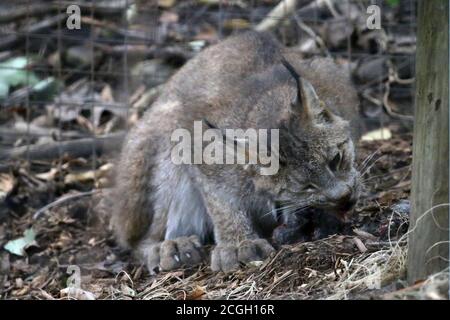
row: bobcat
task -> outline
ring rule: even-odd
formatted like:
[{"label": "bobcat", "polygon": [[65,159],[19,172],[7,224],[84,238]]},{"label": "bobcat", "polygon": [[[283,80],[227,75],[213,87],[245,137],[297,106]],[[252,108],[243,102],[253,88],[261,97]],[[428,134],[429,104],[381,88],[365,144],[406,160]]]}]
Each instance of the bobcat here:
[{"label": "bobcat", "polygon": [[[247,32],[229,38],[204,50],[182,67],[167,83],[161,95],[127,136],[117,168],[116,186],[113,195],[113,225],[120,243],[134,249],[152,273],[200,263],[204,258],[202,244],[213,239],[216,245],[211,254],[211,268],[215,271],[232,271],[244,263],[266,258],[274,249],[267,239],[280,220],[307,207],[319,208],[338,213],[346,212],[356,203],[360,190],[359,174],[355,167],[355,153],[353,141],[358,135],[358,98],[345,69],[337,65],[330,59],[320,58],[303,61],[298,54],[282,47],[269,33]],[[171,161],[171,133],[179,127],[192,131],[194,121],[202,121],[203,128],[279,129],[279,171],[272,175],[262,175],[256,170],[260,165],[183,164],[178,166]]]}]

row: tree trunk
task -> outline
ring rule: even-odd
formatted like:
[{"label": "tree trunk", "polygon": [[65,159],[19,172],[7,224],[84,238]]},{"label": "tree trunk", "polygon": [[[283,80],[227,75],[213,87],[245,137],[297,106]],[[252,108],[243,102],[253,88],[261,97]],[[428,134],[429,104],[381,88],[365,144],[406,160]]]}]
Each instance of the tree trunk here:
[{"label": "tree trunk", "polygon": [[449,138],[449,48],[449,0],[433,0],[431,1],[419,1],[416,64],[416,93],[413,149],[412,188],[411,201],[412,205],[410,227],[407,272],[409,282],[413,283],[425,278],[429,275],[443,270],[448,267],[449,251]]}]

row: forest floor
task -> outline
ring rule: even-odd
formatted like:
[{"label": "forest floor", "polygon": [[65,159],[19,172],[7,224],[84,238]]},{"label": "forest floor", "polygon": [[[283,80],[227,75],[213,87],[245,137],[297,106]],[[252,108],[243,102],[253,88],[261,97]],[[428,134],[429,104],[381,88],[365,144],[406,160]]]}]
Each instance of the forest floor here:
[{"label": "forest floor", "polygon": [[[4,244],[7,239],[21,238],[27,230],[33,230],[34,235],[25,248],[24,256],[15,255],[3,249],[0,254],[0,294],[4,298],[38,299],[61,298],[70,295],[80,298],[93,297],[100,299],[214,299],[218,298],[235,299],[307,299],[382,298],[388,292],[403,288],[406,239],[404,235],[408,228],[411,152],[411,135],[406,133],[394,133],[390,139],[375,141],[361,141],[359,148],[359,164],[366,158],[365,192],[346,223],[345,234],[338,234],[319,240],[283,246],[271,257],[263,262],[248,266],[232,274],[215,273],[210,270],[207,263],[195,268],[177,270],[152,276],[129,253],[118,248],[108,226],[107,217],[98,217],[92,209],[96,196],[74,197],[35,216],[36,211],[27,206],[1,225],[0,244]],[[37,188],[35,183],[43,177],[22,168],[9,175],[3,174],[2,183],[10,182],[13,189],[10,203],[23,204],[22,200],[43,197],[50,188]],[[69,272],[74,264],[81,269],[80,291],[68,292]]]}]

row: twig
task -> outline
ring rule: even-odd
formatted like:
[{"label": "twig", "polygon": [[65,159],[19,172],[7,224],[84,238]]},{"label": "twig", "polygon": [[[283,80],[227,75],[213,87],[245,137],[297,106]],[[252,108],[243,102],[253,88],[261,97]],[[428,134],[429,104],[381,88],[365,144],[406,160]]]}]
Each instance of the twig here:
[{"label": "twig", "polygon": [[390,81],[388,81],[385,86],[386,88],[383,98],[383,105],[385,110],[388,114],[390,117],[406,120],[413,121],[415,117],[408,115],[404,115],[393,111],[389,101],[390,87]]},{"label": "twig", "polygon": [[[294,13],[297,6],[297,0],[282,0],[276,7],[269,12],[269,13],[255,28],[256,31],[267,31],[274,28],[285,18],[290,14]],[[333,7],[331,0],[314,0],[307,5],[301,8],[298,13],[302,13],[311,9],[321,9],[325,7],[325,6],[331,11],[333,15],[337,15],[337,14]]]},{"label": "twig", "polygon": [[324,42],[322,38],[315,33],[314,30],[301,21],[301,20],[297,14],[294,14],[294,19],[295,17],[296,22],[301,29],[305,31],[308,35],[312,37],[316,43],[320,46],[327,57],[331,57],[329,51]]},{"label": "twig", "polygon": [[158,97],[161,93],[163,89],[163,85],[158,85],[160,86],[154,87],[146,91],[136,99],[136,101],[132,103],[132,108],[137,110],[139,111],[143,111],[147,109]]},{"label": "twig", "polygon": [[339,15],[333,5],[333,2],[330,0],[324,0],[324,2],[326,6],[329,10],[333,16],[334,18],[338,18],[339,16]]},{"label": "twig", "polygon": [[297,5],[297,0],[283,0],[274,8],[270,12],[255,28],[256,31],[266,31],[272,29],[278,25],[283,19],[294,11]]},{"label": "twig", "polygon": [[96,193],[102,191],[100,190],[90,190],[92,191],[82,192],[74,194],[65,195],[50,203],[40,209],[34,213],[33,218],[35,220],[39,218],[41,214],[50,209],[58,205],[70,200],[77,199],[83,197],[90,196]]},{"label": "twig", "polygon": [[148,41],[153,43],[153,40],[146,32],[138,30],[134,30],[117,27],[115,24],[107,22],[94,19],[90,17],[81,17],[81,22],[93,26],[103,28],[116,33],[122,36],[127,37],[127,39],[135,39]]},{"label": "twig", "polygon": [[388,60],[389,72],[389,79],[390,81],[405,85],[409,84],[413,84],[415,81],[415,77],[406,79],[401,79],[399,76],[398,71],[395,67],[391,60]]}]

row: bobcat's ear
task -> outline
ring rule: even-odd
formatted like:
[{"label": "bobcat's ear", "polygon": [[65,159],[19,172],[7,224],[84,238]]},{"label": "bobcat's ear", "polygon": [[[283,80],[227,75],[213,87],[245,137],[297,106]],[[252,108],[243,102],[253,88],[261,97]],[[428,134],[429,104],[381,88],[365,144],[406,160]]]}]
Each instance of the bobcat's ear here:
[{"label": "bobcat's ear", "polygon": [[333,121],[333,114],[328,110],[323,102],[321,102],[316,92],[311,83],[299,75],[291,64],[282,57],[281,62],[284,65],[296,82],[297,86],[297,96],[295,101],[291,106],[293,111],[299,114],[302,120],[318,123],[328,123]]}]

